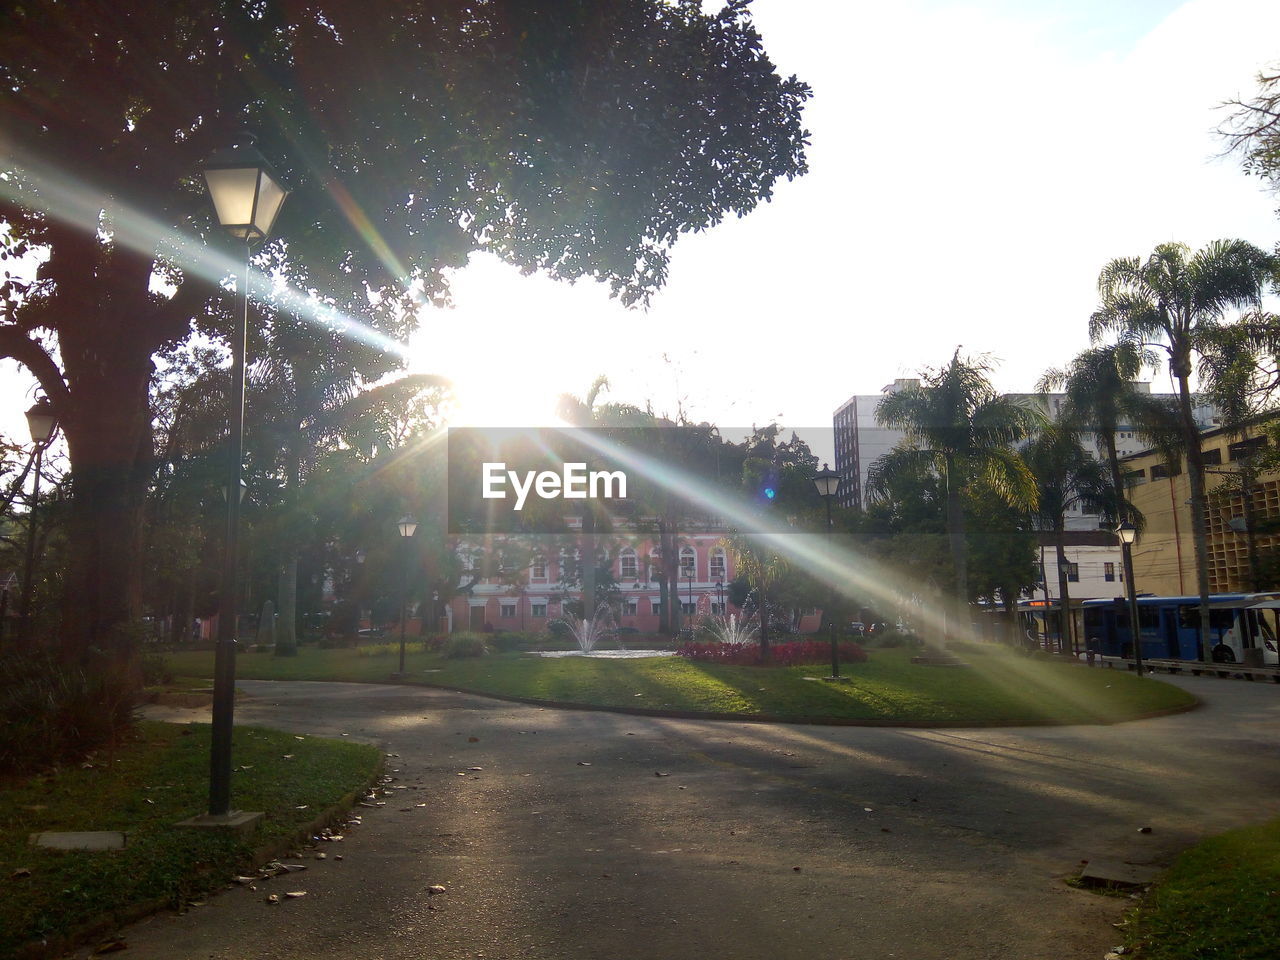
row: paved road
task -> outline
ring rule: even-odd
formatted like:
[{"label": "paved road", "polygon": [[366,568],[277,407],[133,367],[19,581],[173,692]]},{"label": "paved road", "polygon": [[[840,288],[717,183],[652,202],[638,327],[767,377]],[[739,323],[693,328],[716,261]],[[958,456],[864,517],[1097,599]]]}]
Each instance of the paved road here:
[{"label": "paved road", "polygon": [[[1205,834],[1280,814],[1280,686],[1180,677],[1206,705],[1188,714],[1109,727],[931,730],[735,724],[544,709],[409,687],[242,681],[236,721],[371,740],[391,754],[405,803],[392,796],[303,875],[224,893],[184,915],[162,914],[126,930],[130,958],[341,958],[601,960],[766,960],[849,958],[1096,960],[1118,939],[1112,927],[1127,902],[1072,889],[1061,882],[1083,860],[1105,856],[1160,864]],[[270,907],[263,894],[298,887],[309,896]],[[430,884],[446,885],[446,895],[428,897]],[[203,716],[169,709],[167,718]]]}]

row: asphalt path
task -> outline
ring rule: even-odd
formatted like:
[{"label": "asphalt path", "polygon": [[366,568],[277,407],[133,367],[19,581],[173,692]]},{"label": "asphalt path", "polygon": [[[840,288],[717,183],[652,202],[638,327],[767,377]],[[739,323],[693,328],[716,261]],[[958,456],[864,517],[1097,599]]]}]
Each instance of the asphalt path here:
[{"label": "asphalt path", "polygon": [[[338,842],[323,844],[324,861],[303,849],[307,872],[230,890],[183,914],[163,913],[124,930],[128,958],[257,958],[462,960],[768,960],[846,958],[1097,960],[1120,939],[1112,926],[1132,902],[1071,888],[1063,880],[1097,857],[1159,866],[1203,836],[1280,814],[1280,686],[1202,678],[1163,679],[1193,691],[1204,705],[1190,713],[1106,727],[903,729],[692,721],[534,707],[414,687],[331,683],[241,681],[236,722],[374,742],[385,752],[393,790]],[[161,707],[152,716],[207,721],[207,712]],[[307,896],[268,905],[266,895],[304,889]]]}]

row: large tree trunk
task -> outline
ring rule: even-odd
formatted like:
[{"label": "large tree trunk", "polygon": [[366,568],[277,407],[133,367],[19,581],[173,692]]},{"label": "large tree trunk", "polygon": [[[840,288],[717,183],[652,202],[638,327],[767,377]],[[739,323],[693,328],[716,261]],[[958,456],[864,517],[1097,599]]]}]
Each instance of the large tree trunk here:
[{"label": "large tree trunk", "polygon": [[1194,420],[1189,383],[1189,361],[1179,362],[1175,359],[1174,365],[1179,389],[1179,408],[1186,451],[1191,498],[1190,504],[1199,606],[1199,632],[1198,659],[1205,662],[1210,646],[1209,582],[1207,536],[1205,525],[1206,501],[1204,462],[1200,446],[1200,432]]},{"label": "large tree trunk", "polygon": [[64,334],[60,342],[71,395],[60,414],[71,461],[72,512],[68,526],[70,566],[64,603],[60,653],[67,662],[88,666],[94,649],[107,653],[107,668],[134,683],[141,684],[138,643],[134,633],[141,614],[141,551],[147,481],[151,471],[152,439],[149,401],[150,359],[116,343]]}]

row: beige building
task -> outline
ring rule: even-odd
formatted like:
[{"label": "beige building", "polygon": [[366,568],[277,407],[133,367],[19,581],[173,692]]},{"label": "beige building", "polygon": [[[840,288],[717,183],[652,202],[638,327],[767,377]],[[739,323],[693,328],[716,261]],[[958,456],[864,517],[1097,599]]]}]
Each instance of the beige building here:
[{"label": "beige building", "polygon": [[[1280,471],[1271,470],[1250,477],[1248,455],[1268,445],[1265,427],[1277,424],[1275,418],[1236,434],[1214,429],[1201,435],[1206,468],[1208,546],[1211,593],[1250,592],[1254,589],[1250,570],[1248,529],[1257,530],[1267,519],[1280,517]],[[1137,592],[1166,596],[1193,596],[1197,589],[1194,546],[1189,502],[1190,490],[1184,458],[1172,469],[1156,451],[1145,451],[1122,460],[1122,467],[1131,481],[1130,498],[1146,519],[1146,527],[1133,549],[1134,576]],[[1280,535],[1255,534],[1256,551],[1263,552],[1280,544]],[[1244,491],[1252,501],[1252,520],[1247,522]]]}]

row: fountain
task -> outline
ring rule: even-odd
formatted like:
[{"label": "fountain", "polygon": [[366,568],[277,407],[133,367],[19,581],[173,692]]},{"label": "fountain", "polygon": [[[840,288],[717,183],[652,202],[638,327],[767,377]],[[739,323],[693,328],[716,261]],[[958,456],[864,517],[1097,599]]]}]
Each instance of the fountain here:
[{"label": "fountain", "polygon": [[607,604],[600,604],[591,620],[583,619],[579,621],[565,618],[560,621],[566,626],[577,642],[581,653],[586,654],[592,653],[597,643],[604,639],[617,636],[612,612]]},{"label": "fountain", "polygon": [[739,622],[737,614],[731,614],[727,617],[719,616],[711,618],[707,623],[707,627],[718,642],[736,644],[751,642],[758,633],[759,629],[758,619],[754,615],[745,617]]},{"label": "fountain", "polygon": [[[623,648],[612,611],[607,604],[600,604],[591,620],[566,618],[559,620],[578,643],[578,649],[571,651],[543,651],[540,656],[554,658],[569,656],[581,656],[605,658],[639,658],[671,655],[672,651],[654,650],[630,650]],[[618,640],[618,649],[606,651],[596,649],[598,643],[611,638]]]}]

